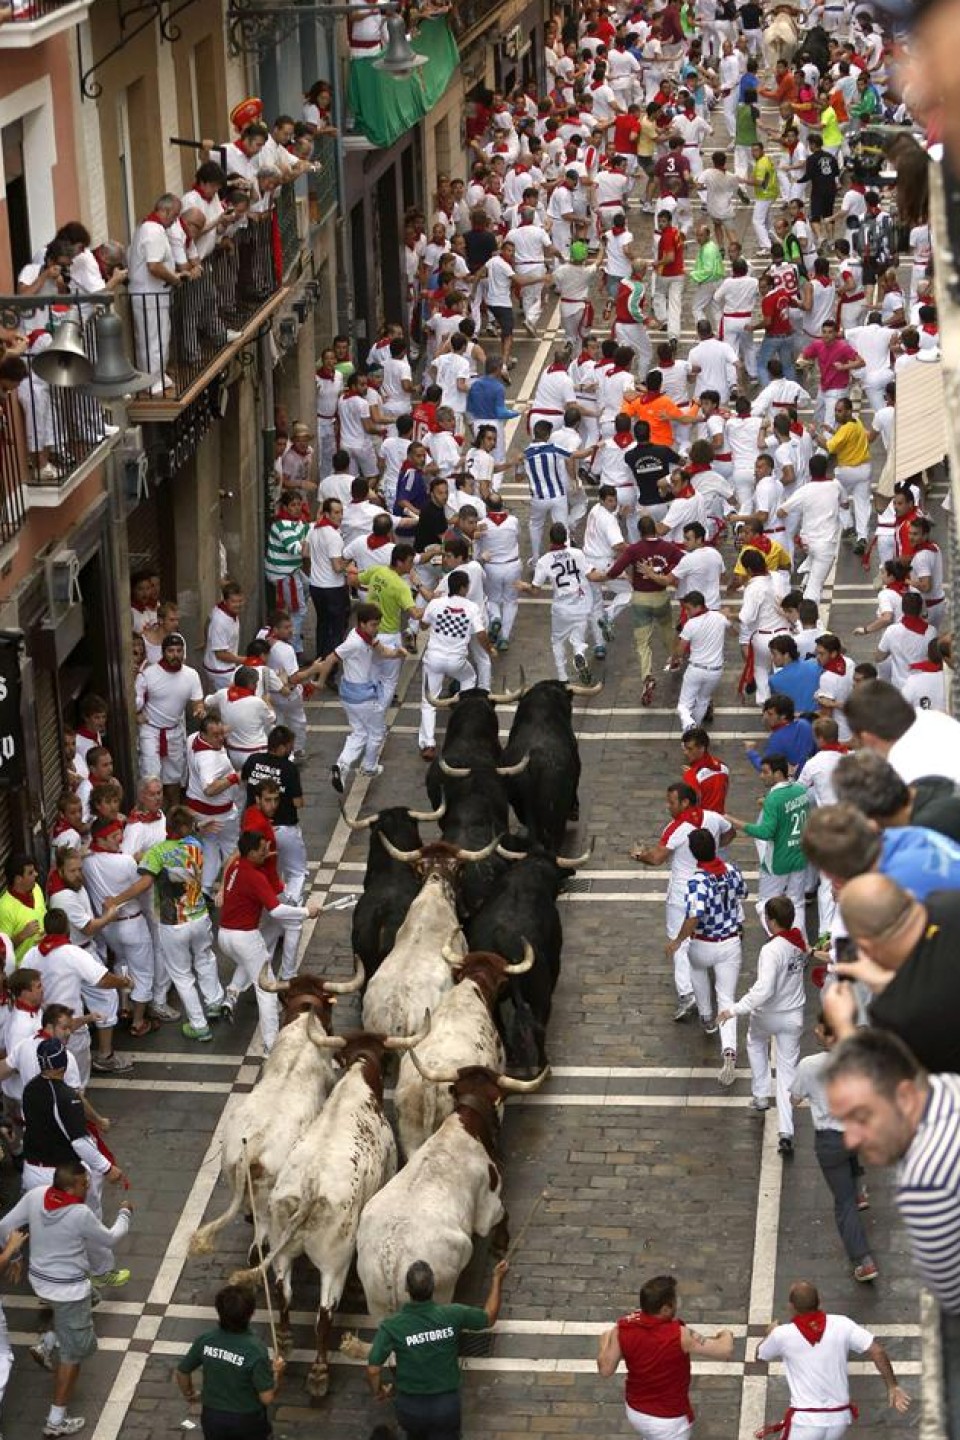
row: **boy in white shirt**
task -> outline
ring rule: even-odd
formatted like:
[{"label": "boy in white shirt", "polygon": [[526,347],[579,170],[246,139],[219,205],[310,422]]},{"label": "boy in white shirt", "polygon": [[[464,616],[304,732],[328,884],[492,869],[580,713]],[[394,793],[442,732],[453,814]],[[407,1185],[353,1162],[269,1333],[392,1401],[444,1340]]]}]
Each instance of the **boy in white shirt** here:
[{"label": "boy in white shirt", "polygon": [[355,762],[361,761],[361,774],[372,778],[382,773],[379,756],[386,730],[386,706],[382,703],[381,684],[375,678],[375,660],[405,659],[406,651],[381,645],[377,640],[382,615],[379,607],[370,603],[357,606],[355,627],[339,646],[330,652],[317,669],[317,684],[325,684],[337,662],[343,667],[338,693],[351,729],[331,770],[331,784],[338,794],[343,794],[345,780]]}]

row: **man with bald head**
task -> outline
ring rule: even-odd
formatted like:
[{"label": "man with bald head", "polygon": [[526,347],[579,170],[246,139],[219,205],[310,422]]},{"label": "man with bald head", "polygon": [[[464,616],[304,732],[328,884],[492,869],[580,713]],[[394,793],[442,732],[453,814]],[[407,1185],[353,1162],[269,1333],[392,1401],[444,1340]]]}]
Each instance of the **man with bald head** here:
[{"label": "man with bald head", "polygon": [[[955,1022],[960,1009],[960,970],[956,958],[957,936],[960,932],[960,892],[936,890],[922,903],[887,876],[869,872],[846,883],[839,898],[842,920],[857,949],[856,959],[836,965],[838,978],[863,982],[873,994],[868,1013],[872,1025],[891,1032],[908,1045],[924,1068],[936,1073],[960,1071],[960,1029]],[[823,991],[823,1013],[840,1040],[855,1033],[858,1015],[857,997],[851,985],[839,984]]]},{"label": "man with bald head", "polygon": [[850,1403],[847,1366],[850,1355],[865,1355],[873,1362],[887,1387],[888,1406],[902,1413],[909,1409],[910,1399],[898,1385],[888,1354],[871,1333],[846,1316],[824,1313],[816,1286],[806,1280],[793,1283],[789,1295],[792,1318],[782,1325],[775,1322],[757,1348],[757,1359],[766,1362],[782,1360],[790,1392],[790,1407],[785,1418],[785,1430],[792,1424],[801,1440],[840,1440],[854,1417]]}]

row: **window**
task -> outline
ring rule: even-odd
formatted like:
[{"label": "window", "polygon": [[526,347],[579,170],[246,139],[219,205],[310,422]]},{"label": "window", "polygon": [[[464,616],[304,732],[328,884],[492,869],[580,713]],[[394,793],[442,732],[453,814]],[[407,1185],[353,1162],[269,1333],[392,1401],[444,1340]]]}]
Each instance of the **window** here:
[{"label": "window", "polygon": [[2,165],[6,191],[6,200],[12,272],[15,278],[30,261],[32,252],[30,230],[29,207],[24,168],[24,140],[22,120],[17,120],[0,130],[0,147],[2,151]]}]

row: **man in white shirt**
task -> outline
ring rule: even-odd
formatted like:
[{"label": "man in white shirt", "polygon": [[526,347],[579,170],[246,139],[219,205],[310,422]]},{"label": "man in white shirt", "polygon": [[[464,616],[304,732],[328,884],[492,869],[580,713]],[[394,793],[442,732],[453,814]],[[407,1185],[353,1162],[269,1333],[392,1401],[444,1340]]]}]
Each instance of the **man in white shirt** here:
[{"label": "man in white shirt", "polygon": [[239,617],[244,604],[244,596],[240,586],[236,582],[228,581],[221,586],[221,599],[211,612],[207,624],[203,662],[210,686],[217,689],[224,689],[230,684],[237,666],[243,663],[245,657],[239,653],[240,639]]},{"label": "man in white shirt", "polygon": [[875,411],[883,406],[885,398],[885,389],[893,377],[891,352],[897,340],[898,332],[883,324],[881,314],[877,309],[868,313],[867,324],[848,328],[845,338],[865,361],[861,379],[869,407]]},{"label": "man in white shirt", "polygon": [[304,553],[310,564],[309,588],[317,616],[317,657],[323,659],[340,644],[346,633],[349,620],[349,592],[346,582],[346,562],[340,529],[344,507],[336,500],[323,500],[319,521],[312,527],[304,543]]},{"label": "man in white shirt", "polygon": [[691,349],[688,356],[690,375],[695,378],[694,393],[697,398],[705,390],[717,391],[723,406],[729,401],[730,392],[737,379],[738,355],[736,349],[726,341],[714,337],[712,326],[708,320],[704,319],[697,322],[698,341]]},{"label": "man in white shirt", "polygon": [[315,377],[315,393],[317,452],[317,473],[322,477],[327,475],[332,467],[333,456],[337,446],[337,416],[338,404],[344,388],[344,375],[336,368],[335,353],[332,349],[324,349],[321,354]]},{"label": "man in white shirt", "polygon": [[568,682],[566,648],[571,648],[578,680],[583,685],[592,685],[592,677],[586,659],[587,627],[593,608],[593,598],[590,568],[582,551],[570,546],[566,526],[561,522],[554,522],[549,529],[550,549],[538,559],[531,582],[518,582],[522,593],[533,593],[540,589],[552,589],[551,616],[551,642],[558,680]]},{"label": "man in white shirt", "polygon": [[450,349],[438,355],[431,366],[437,383],[441,389],[441,405],[452,409],[463,427],[463,418],[466,414],[467,398],[470,385],[471,365],[466,353],[467,341],[463,334],[456,332],[449,338]]},{"label": "man in white shirt", "polygon": [[758,372],[753,332],[754,315],[759,293],[759,281],[750,272],[746,260],[738,259],[732,264],[732,274],[721,282],[714,295],[714,303],[721,316],[720,334],[733,348],[747,380],[756,381]]},{"label": "man in white shirt", "polygon": [[239,666],[236,671],[233,684],[225,690],[217,691],[205,698],[207,712],[219,715],[226,728],[227,734],[226,742],[228,755],[235,769],[240,770],[250,755],[265,750],[267,735],[277,721],[273,707],[257,694],[257,671],[251,666]]},{"label": "man in white shirt", "polygon": [[370,484],[364,477],[358,477],[351,483],[351,497],[349,503],[343,508],[340,533],[345,551],[359,538],[370,533],[375,520],[384,513],[383,506],[370,499]]},{"label": "man in white shirt", "polygon": [[204,852],[203,889],[206,894],[212,895],[221,867],[233,852],[239,833],[239,816],[236,803],[240,794],[240,779],[225,749],[225,728],[219,716],[207,715],[201,720],[198,733],[189,739],[187,749],[188,772],[185,802],[197,819],[197,830]]},{"label": "man in white shirt", "polygon": [[745,662],[745,685],[749,684],[751,677],[755,686],[755,702],[762,706],[770,694],[769,681],[770,663],[769,642],[773,635],[788,630],[788,624],[779,603],[772,577],[768,574],[764,557],[758,550],[748,549],[741,554],[739,563],[748,576],[738,617],[731,614],[728,618],[739,620],[739,638]]},{"label": "man in white shirt", "polygon": [[385,436],[386,430],[372,419],[371,407],[367,394],[367,377],[355,373],[346,380],[344,390],[337,404],[337,416],[339,427],[341,448],[350,455],[352,467],[357,474],[374,481],[379,473],[372,440],[373,436]]},{"label": "man in white shirt", "polygon": [[798,533],[808,555],[800,570],[806,569],[804,599],[820,602],[824,584],[837,556],[841,530],[840,507],[845,494],[840,482],[829,476],[827,457],[818,453],[810,458],[810,480],[808,484],[794,487],[793,493],[779,505],[777,514],[780,518],[799,517]]},{"label": "man in white shirt", "polygon": [[173,383],[166,371],[170,358],[170,337],[172,292],[182,281],[176,270],[173,250],[168,232],[178,219],[182,204],[177,196],[168,193],[160,196],[155,203],[151,215],[136,228],[129,250],[129,290],[133,313],[137,365],[140,370],[155,377],[149,393],[159,395]]},{"label": "man in white shirt", "polygon": [[677,706],[682,733],[702,723],[723,673],[724,641],[730,621],[721,611],[707,609],[702,592],[690,589],[684,597],[684,609],[688,618],[680,631],[681,646],[689,652]]},{"label": "man in white shirt", "polygon": [[[618,489],[612,484],[600,484],[597,502],[587,514],[582,547],[586,562],[591,571],[605,573],[610,569],[626,545],[618,516]],[[590,622],[590,632],[594,642],[594,655],[598,660],[606,657],[606,643],[613,637],[613,627],[617,614],[631,604],[632,586],[624,576],[612,581],[591,583],[593,606]],[[604,588],[614,594],[608,606],[604,604]]]},{"label": "man in white shirt", "polygon": [[907,785],[922,777],[935,775],[960,783],[960,724],[949,715],[933,710],[915,710],[893,686],[879,679],[858,684],[846,702],[843,712],[859,748],[872,749],[883,755]]},{"label": "man in white shirt", "polygon": [[918,592],[908,591],[902,596],[902,619],[885,628],[879,639],[876,659],[881,662],[880,669],[881,678],[888,679],[893,686],[902,691],[913,665],[927,659],[930,641],[936,639],[938,633],[923,617],[923,598]]},{"label": "man in white shirt", "polygon": [[319,684],[329,680],[334,666],[340,664],[342,672],[339,687],[340,698],[350,729],[339,755],[331,768],[331,784],[338,795],[343,793],[350,770],[359,762],[361,774],[372,778],[382,773],[379,757],[386,731],[386,713],[388,696],[384,698],[383,676],[378,671],[378,661],[392,661],[405,659],[405,650],[379,643],[378,636],[382,613],[377,605],[365,603],[357,607],[355,628],[329,654],[318,668],[317,677]]},{"label": "man in white shirt", "polygon": [[[546,280],[546,260],[559,257],[560,252],[551,242],[550,236],[546,229],[536,222],[536,213],[531,207],[523,206],[519,212],[519,224],[507,232],[504,240],[514,246],[514,264],[520,276],[525,279],[536,276]],[[524,319],[524,326],[530,335],[537,336],[536,327],[542,312],[542,285],[532,284],[521,288],[521,303]]]},{"label": "man in white shirt", "polygon": [[[165,1003],[169,980],[143,913],[135,900],[128,900],[116,907],[109,924],[104,927],[103,934],[120,967],[128,971],[133,981],[130,993],[132,1015],[131,1036],[141,1038],[156,1028],[155,1021],[179,1021],[180,1013]],[[137,879],[137,861],[120,853],[123,825],[121,821],[95,820],[91,828],[91,849],[82,862],[83,881],[95,910],[101,913],[112,897],[117,896]]]},{"label": "man in white shirt", "polygon": [[817,1288],[807,1280],[793,1283],[789,1296],[793,1319],[783,1324],[774,1324],[757,1348],[757,1359],[764,1363],[780,1360],[785,1368],[790,1397],[789,1415],[796,1433],[811,1440],[840,1440],[855,1416],[851,1408],[847,1367],[850,1354],[869,1357],[885,1382],[889,1407],[902,1413],[909,1409],[910,1399],[897,1383],[889,1357],[874,1335],[844,1315],[823,1313]]},{"label": "man in white shirt", "polygon": [[168,806],[179,802],[181,788],[186,779],[186,736],[185,713],[189,705],[195,719],[202,713],[203,690],[198,672],[184,663],[186,645],[183,635],[173,633],[164,637],[161,643],[161,660],[155,664],[144,666],[137,674],[135,687],[138,728],[139,767],[141,776],[159,776],[163,783],[165,801]]}]

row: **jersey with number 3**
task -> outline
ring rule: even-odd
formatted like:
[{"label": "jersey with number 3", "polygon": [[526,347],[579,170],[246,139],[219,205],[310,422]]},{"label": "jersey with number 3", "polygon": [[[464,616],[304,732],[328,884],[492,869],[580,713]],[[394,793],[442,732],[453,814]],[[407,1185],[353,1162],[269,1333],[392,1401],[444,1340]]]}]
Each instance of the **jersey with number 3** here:
[{"label": "jersey with number 3", "polygon": [[550,588],[553,593],[553,605],[567,615],[586,614],[591,611],[593,603],[592,594],[587,576],[591,567],[580,549],[568,547],[547,551],[538,561],[533,578],[533,584],[539,588]]}]

